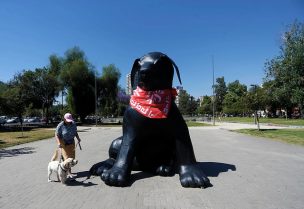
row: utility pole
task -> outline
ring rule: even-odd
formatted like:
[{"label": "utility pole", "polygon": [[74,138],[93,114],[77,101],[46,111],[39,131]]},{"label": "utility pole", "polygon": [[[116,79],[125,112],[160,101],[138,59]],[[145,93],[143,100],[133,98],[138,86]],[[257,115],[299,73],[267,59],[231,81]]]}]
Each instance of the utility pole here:
[{"label": "utility pole", "polygon": [[212,54],[212,65],[213,79],[213,87],[212,85],[213,91],[213,126],[215,126],[215,88],[214,84],[215,86],[214,81],[214,58]]},{"label": "utility pole", "polygon": [[95,125],[97,128],[97,83],[96,78],[97,74],[96,76],[96,70],[95,72]]}]

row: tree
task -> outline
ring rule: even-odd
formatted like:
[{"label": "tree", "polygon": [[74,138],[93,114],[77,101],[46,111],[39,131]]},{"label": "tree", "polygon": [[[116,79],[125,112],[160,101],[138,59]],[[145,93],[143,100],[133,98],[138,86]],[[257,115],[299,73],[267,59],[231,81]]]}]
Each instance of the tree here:
[{"label": "tree", "polygon": [[0,82],[0,96],[7,88],[7,84],[1,81]]},{"label": "tree", "polygon": [[196,113],[197,107],[197,102],[194,97],[189,94],[188,94],[186,90],[180,90],[179,93],[178,98],[179,96],[179,103],[178,107],[181,113],[185,115],[192,115]]},{"label": "tree", "polygon": [[[22,118],[22,116],[25,110],[26,104],[26,95],[21,87],[20,83],[17,77],[15,75],[15,78],[11,81],[8,84],[8,88],[2,93],[4,100],[4,104],[2,107],[4,112],[9,115],[14,116],[18,116],[19,119],[23,119]],[[19,121],[22,122],[21,120]]]},{"label": "tree", "polygon": [[198,104],[198,100],[197,100],[192,96],[190,96],[188,103],[188,107],[187,109],[188,115],[192,115],[193,116],[197,111]]},{"label": "tree", "polygon": [[[59,71],[52,68],[36,68],[34,71],[30,70],[23,70],[22,73],[18,73],[10,83],[9,85],[12,89],[10,93],[5,94],[7,98],[1,100],[6,106],[6,112],[13,114],[17,114],[15,107],[10,106],[15,103],[16,108],[20,106],[17,101],[12,100],[11,94],[12,95],[19,100],[22,101],[22,107],[26,108],[31,113],[30,109],[42,109],[45,116],[48,118],[48,110],[52,105],[55,99],[58,94],[59,89],[58,74]],[[21,108],[19,114],[24,113],[23,108]],[[6,102],[2,100],[10,100]],[[50,61],[54,60],[53,57]]]},{"label": "tree", "polygon": [[119,86],[119,88],[117,98],[118,103],[117,114],[118,116],[122,116],[127,108],[129,104],[130,99],[130,95],[127,95],[125,89],[124,89]]},{"label": "tree", "polygon": [[265,106],[265,97],[264,88],[262,88],[257,85],[251,85],[251,87],[247,93],[247,97],[246,97],[248,109],[254,112],[255,123],[258,125],[258,130],[260,130],[258,111],[259,110],[264,110]]},{"label": "tree", "polygon": [[41,69],[36,69],[35,73],[36,73],[37,78],[36,76],[37,81],[38,89],[36,89],[36,97],[40,97],[39,98],[42,104],[42,109],[45,114],[46,120],[48,124],[49,113],[49,109],[53,104],[55,100],[55,97],[59,95],[58,94],[60,89],[60,84],[55,74],[56,73],[52,71],[52,69],[43,68]]},{"label": "tree", "polygon": [[63,70],[64,64],[64,59],[54,54],[49,57],[49,64],[48,68],[51,75],[53,76],[57,79],[58,85],[57,89],[58,95],[56,96],[59,96],[59,92],[61,92],[61,111],[59,108],[58,111],[60,112],[56,113],[53,110],[51,115],[55,116],[55,117],[59,115],[63,115],[66,111],[63,110],[63,97],[66,95],[65,86],[62,80],[60,75],[62,70]]},{"label": "tree", "polygon": [[223,111],[223,104],[225,96],[227,93],[227,87],[225,82],[224,77],[220,77],[216,79],[215,90],[215,103],[216,111],[220,113]]},{"label": "tree", "polygon": [[187,108],[188,100],[190,99],[190,95],[185,91],[187,90],[180,90],[178,96],[178,107],[181,113],[181,114],[186,115],[187,113]]},{"label": "tree", "polygon": [[63,67],[64,61],[63,59],[53,54],[49,58],[49,66],[48,68],[53,75],[57,75],[59,80],[59,78],[58,74],[59,75]]},{"label": "tree", "polygon": [[246,107],[245,98],[247,90],[247,89],[246,85],[242,84],[237,80],[233,82],[228,84],[227,93],[224,98],[223,105],[224,103],[223,111],[228,114],[237,115],[243,114],[247,111]]},{"label": "tree", "polygon": [[258,110],[264,110],[265,108],[265,104],[266,98],[265,100],[266,95],[264,91],[265,91],[265,89],[257,85],[251,85],[251,87],[247,93],[247,102],[249,109],[253,111]]},{"label": "tree", "polygon": [[273,116],[277,109],[282,109],[283,107],[285,111],[285,115],[286,119],[291,115],[291,112],[293,105],[290,98],[291,98],[291,90],[287,89],[285,84],[283,84],[283,88],[282,89],[279,85],[278,87],[277,84],[274,80],[270,80],[263,83],[263,88],[264,92],[265,106],[270,113],[270,116]]},{"label": "tree", "polygon": [[86,116],[94,112],[95,106],[95,75],[92,67],[86,59],[83,51],[82,51],[77,47],[75,47],[66,51],[63,64],[63,68],[61,72],[60,77],[64,85],[68,90],[67,102],[69,107],[75,115],[79,115],[81,121],[83,121]]},{"label": "tree", "polygon": [[22,92],[24,103],[26,107],[42,109],[48,123],[48,116],[49,118],[48,110],[52,105],[54,101],[56,96],[58,95],[59,85],[57,78],[49,69],[45,68],[38,68],[34,71],[28,70],[24,70],[23,72],[18,74],[15,78],[15,80],[20,88]]},{"label": "tree", "polygon": [[5,104],[5,99],[3,95],[3,94],[7,89],[8,87],[6,86],[8,85],[0,81],[0,112],[1,116],[3,114],[5,114],[4,108]]},{"label": "tree", "polygon": [[118,102],[117,97],[119,88],[118,86],[118,82],[120,78],[121,74],[119,70],[114,64],[110,64],[110,65],[103,67],[102,71],[101,82],[102,88],[99,95],[100,99],[99,98],[100,103],[101,111],[104,116],[115,115],[121,114],[118,111]]},{"label": "tree", "polygon": [[25,95],[22,91],[22,89],[19,84],[17,79],[16,79],[12,81],[11,81],[8,86],[10,88],[7,88],[3,95],[5,99],[3,108],[6,113],[13,116],[17,116],[21,125],[22,136],[23,138],[23,120],[22,115],[24,114],[25,108]]},{"label": "tree", "polygon": [[200,106],[198,108],[198,113],[201,114],[212,114],[213,112],[212,105],[212,101],[210,96],[205,95],[200,103]]},{"label": "tree", "polygon": [[288,98],[291,100],[287,101],[285,100],[281,107],[286,107],[290,106],[290,102],[294,106],[299,106],[302,117],[304,116],[303,108],[304,104],[304,24],[296,21],[289,26],[287,31],[283,34],[283,40],[282,44],[280,48],[280,55],[276,57],[271,60],[266,62],[266,81],[273,80],[273,89],[274,95],[279,102],[283,98]]}]

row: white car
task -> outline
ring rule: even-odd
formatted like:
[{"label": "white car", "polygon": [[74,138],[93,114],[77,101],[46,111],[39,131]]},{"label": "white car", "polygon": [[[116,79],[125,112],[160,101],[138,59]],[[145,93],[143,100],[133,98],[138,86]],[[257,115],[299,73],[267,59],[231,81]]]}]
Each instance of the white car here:
[{"label": "white car", "polygon": [[18,117],[14,117],[9,119],[5,122],[8,123],[19,123],[20,121]]},{"label": "white car", "polygon": [[38,117],[34,117],[29,119],[26,121],[30,123],[37,122],[41,122],[41,119]]}]

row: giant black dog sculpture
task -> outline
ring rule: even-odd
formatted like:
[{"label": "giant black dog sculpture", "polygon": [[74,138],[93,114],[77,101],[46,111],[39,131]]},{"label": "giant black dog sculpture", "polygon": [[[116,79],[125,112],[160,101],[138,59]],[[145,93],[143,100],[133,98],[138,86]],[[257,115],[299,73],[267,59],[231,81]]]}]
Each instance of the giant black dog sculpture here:
[{"label": "giant black dog sculpture", "polygon": [[[141,170],[155,173],[163,176],[174,175],[175,171],[179,173],[181,185],[184,187],[207,187],[211,185],[208,178],[197,164],[187,126],[174,101],[174,95],[171,94],[174,71],[174,66],[179,80],[181,84],[179,72],[175,63],[165,54],[158,52],[153,52],[145,55],[139,59],[135,60],[131,73],[131,79],[132,87],[135,91],[134,96],[139,90],[150,95],[154,93],[159,93],[164,91],[169,92],[166,96],[167,107],[166,104],[163,111],[166,114],[157,118],[150,117],[154,112],[149,115],[148,110],[139,102],[131,97],[130,105],[125,112],[123,122],[123,136],[113,141],[109,150],[110,159],[100,164],[94,165],[90,171],[101,175],[101,179],[108,185],[115,186],[125,186],[129,180],[132,168],[136,167]],[[154,100],[160,100],[156,94]]]}]

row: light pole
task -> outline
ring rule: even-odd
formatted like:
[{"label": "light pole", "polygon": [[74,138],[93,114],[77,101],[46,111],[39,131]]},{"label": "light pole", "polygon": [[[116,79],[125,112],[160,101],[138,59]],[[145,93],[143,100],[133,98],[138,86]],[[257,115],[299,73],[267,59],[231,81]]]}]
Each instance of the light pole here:
[{"label": "light pole", "polygon": [[97,89],[96,74],[96,70],[95,73],[95,77],[94,75],[95,79],[95,125],[97,128]]},{"label": "light pole", "polygon": [[212,65],[213,79],[213,86],[212,84],[213,92],[213,127],[215,124],[215,93],[214,78],[214,58],[212,55]]}]

